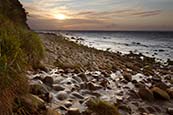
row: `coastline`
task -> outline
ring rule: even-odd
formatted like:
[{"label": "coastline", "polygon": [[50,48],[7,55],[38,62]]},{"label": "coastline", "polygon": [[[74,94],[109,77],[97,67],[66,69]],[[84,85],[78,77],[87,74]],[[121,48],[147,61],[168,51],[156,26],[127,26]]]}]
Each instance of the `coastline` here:
[{"label": "coastline", "polygon": [[[154,58],[148,57],[142,54],[133,54],[135,53],[124,54],[122,55],[119,51],[118,53],[100,50],[79,44],[76,42],[69,40],[70,38],[65,37],[61,35],[58,35],[50,33],[46,34],[47,33],[39,33],[39,35],[45,47],[47,55],[45,60],[46,64],[51,65],[58,66],[64,68],[75,68],[80,71],[93,70],[103,70],[112,71],[121,70],[126,71],[132,74],[135,73],[142,73],[148,75],[155,75],[154,71],[158,71],[162,73],[171,73],[172,75],[172,71],[173,71],[171,67],[160,62],[156,62]],[[166,71],[169,70],[171,71]]]},{"label": "coastline", "polygon": [[[155,59],[144,56],[141,54],[137,55],[132,53],[127,55],[122,55],[119,53],[114,53],[95,49],[84,46],[68,40],[69,39],[62,36],[58,36],[54,34],[47,34],[39,33],[40,38],[43,43],[45,47],[46,54],[45,58],[42,63],[47,68],[47,72],[41,69],[34,72],[32,71],[28,73],[31,90],[30,88],[30,93],[37,95],[45,101],[46,105],[50,108],[57,110],[63,115],[90,115],[94,113],[101,115],[98,111],[94,110],[93,107],[99,108],[100,111],[100,106],[105,107],[105,111],[107,111],[108,115],[115,115],[109,111],[113,110],[123,115],[125,114],[130,115],[141,115],[159,114],[164,115],[168,113],[172,110],[173,85],[173,81],[172,77],[173,73],[173,69],[172,66],[165,66],[160,63],[153,61]],[[91,102],[92,99],[96,100],[96,102]],[[110,109],[106,109],[107,106]],[[89,64],[86,62],[91,62]]]}]

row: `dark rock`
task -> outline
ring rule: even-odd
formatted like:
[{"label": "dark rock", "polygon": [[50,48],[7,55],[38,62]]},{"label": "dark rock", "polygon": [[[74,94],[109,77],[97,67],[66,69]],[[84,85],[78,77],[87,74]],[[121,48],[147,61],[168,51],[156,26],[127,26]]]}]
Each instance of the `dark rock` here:
[{"label": "dark rock", "polygon": [[39,95],[49,93],[48,88],[43,84],[32,84],[34,85],[30,85],[30,91],[32,94]]},{"label": "dark rock", "polygon": [[166,84],[162,82],[157,82],[159,83],[155,83],[154,86],[155,87],[157,87],[163,90],[167,90],[165,89],[169,88]]},{"label": "dark rock", "polygon": [[65,88],[57,84],[55,84],[54,86],[53,84],[53,89],[56,91],[63,91]]},{"label": "dark rock", "polygon": [[142,88],[139,88],[138,94],[143,100],[152,101],[154,100],[154,97],[152,91],[149,89],[144,87],[140,87]]},{"label": "dark rock", "polygon": [[68,98],[68,96],[67,92],[63,91],[61,91],[57,93],[57,98],[60,100],[64,100]]},{"label": "dark rock", "polygon": [[77,76],[73,76],[72,78],[80,83],[81,82],[82,82],[81,78]]},{"label": "dark rock", "polygon": [[167,88],[167,91],[170,97],[173,98],[173,88],[169,88],[168,90]]},{"label": "dark rock", "polygon": [[140,113],[146,113],[146,112],[145,108],[141,107],[139,107],[138,110]]},{"label": "dark rock", "polygon": [[130,74],[126,72],[124,72],[123,75],[124,79],[128,81],[128,82],[132,81],[132,77],[131,74]]},{"label": "dark rock", "polygon": [[153,87],[151,90],[153,93],[155,98],[159,99],[170,100],[170,97],[167,92],[157,87]]},{"label": "dark rock", "polygon": [[128,106],[124,105],[120,105],[118,109],[126,112],[131,113],[131,108]]},{"label": "dark rock", "polygon": [[87,76],[83,73],[81,73],[77,75],[85,82],[88,82]]},{"label": "dark rock", "polygon": [[102,88],[102,87],[91,82],[87,83],[87,88],[90,90],[97,90]]},{"label": "dark rock", "polygon": [[107,86],[109,82],[107,79],[103,79],[102,81],[101,79],[100,85],[104,87],[108,87]]},{"label": "dark rock", "polygon": [[173,115],[173,108],[169,108],[168,107],[167,112],[169,115]]},{"label": "dark rock", "polygon": [[160,82],[161,80],[162,79],[158,76],[153,76],[152,79],[153,81]]},{"label": "dark rock", "polygon": [[69,109],[64,106],[60,106],[59,109],[65,111],[66,111],[68,110]]},{"label": "dark rock", "polygon": [[150,107],[146,107],[146,111],[147,109],[149,113],[155,113],[157,111],[155,109],[149,106]]},{"label": "dark rock", "polygon": [[80,88],[82,89],[86,89],[87,87],[87,86],[85,82],[81,82],[83,83],[80,83]]},{"label": "dark rock", "polygon": [[84,97],[78,93],[77,92],[73,92],[70,94],[80,99],[84,99]]},{"label": "dark rock", "polygon": [[70,106],[71,108],[72,104],[70,101],[65,101],[67,102],[64,102],[65,107],[69,108]]},{"label": "dark rock", "polygon": [[52,85],[54,81],[52,77],[48,76],[44,78],[43,81],[46,85],[51,86],[52,86]]},{"label": "dark rock", "polygon": [[43,100],[49,103],[50,103],[53,97],[51,94],[52,93],[47,93],[45,94],[40,96]]},{"label": "dark rock", "polygon": [[103,76],[106,77],[110,77],[110,74],[109,73],[105,71],[101,71],[101,74],[105,75]]}]

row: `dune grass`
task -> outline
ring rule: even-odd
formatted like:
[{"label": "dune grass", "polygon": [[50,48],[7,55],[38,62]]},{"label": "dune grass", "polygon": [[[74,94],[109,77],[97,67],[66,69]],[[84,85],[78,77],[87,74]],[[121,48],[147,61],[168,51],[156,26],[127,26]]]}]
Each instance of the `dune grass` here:
[{"label": "dune grass", "polygon": [[37,34],[27,29],[27,27],[24,27],[17,24],[18,25],[15,24],[10,20],[1,14],[0,15],[0,90],[0,114],[7,115],[11,115],[12,113],[13,103],[15,98],[20,96],[21,95],[28,93],[28,85],[27,80],[25,74],[26,71],[29,67],[38,66],[40,61],[43,57],[44,56],[44,52],[42,44]]}]

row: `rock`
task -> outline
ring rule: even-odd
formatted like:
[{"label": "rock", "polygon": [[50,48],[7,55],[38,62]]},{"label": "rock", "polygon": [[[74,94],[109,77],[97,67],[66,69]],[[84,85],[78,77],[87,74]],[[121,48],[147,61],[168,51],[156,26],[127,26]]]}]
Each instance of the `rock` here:
[{"label": "rock", "polygon": [[43,84],[32,84],[34,85],[30,85],[30,92],[33,94],[38,95],[45,94],[49,92],[47,87]]},{"label": "rock", "polygon": [[128,106],[124,105],[120,105],[118,108],[118,109],[126,112],[131,113],[131,108]]},{"label": "rock", "polygon": [[142,88],[139,88],[138,94],[143,100],[152,101],[154,100],[154,97],[152,91],[150,91],[150,89],[144,87],[140,87]]},{"label": "rock", "polygon": [[130,74],[126,72],[124,72],[123,75],[124,79],[128,81],[128,82],[132,81],[132,77],[131,74]]},{"label": "rock", "polygon": [[167,90],[165,89],[169,88],[165,83],[161,82],[157,83],[156,82],[154,86],[159,88],[163,90]]},{"label": "rock", "polygon": [[25,95],[21,97],[21,104],[30,111],[32,112],[36,112],[41,109],[46,109],[44,100],[43,100],[37,96],[36,95],[28,94],[29,95]]},{"label": "rock", "polygon": [[152,76],[152,80],[158,82],[162,81],[160,80],[162,79],[158,76]]},{"label": "rock", "polygon": [[81,82],[83,83],[80,83],[80,88],[82,89],[86,89],[87,87],[87,86],[85,82]]},{"label": "rock", "polygon": [[102,87],[91,82],[87,83],[87,88],[90,90],[97,90],[102,88]]},{"label": "rock", "polygon": [[80,115],[80,112],[78,108],[70,108],[67,113],[69,114],[67,115]]},{"label": "rock", "polygon": [[51,86],[52,86],[52,85],[54,81],[52,77],[48,76],[44,78],[43,81],[46,85]]},{"label": "rock", "polygon": [[68,98],[68,96],[67,92],[63,91],[59,91],[61,92],[58,92],[56,97],[60,100],[64,100]]},{"label": "rock", "polygon": [[110,77],[110,74],[106,71],[102,70],[101,73],[102,75],[103,73],[104,77]]},{"label": "rock", "polygon": [[65,107],[69,108],[70,106],[71,108],[72,104],[70,101],[65,101],[64,103]]},{"label": "rock", "polygon": [[72,94],[70,94],[80,99],[84,99],[84,97],[78,93],[76,92],[72,92]]},{"label": "rock", "polygon": [[46,93],[46,94],[40,96],[43,100],[49,103],[50,101],[51,103],[51,101],[53,97],[54,96],[50,93]]},{"label": "rock", "polygon": [[104,87],[108,87],[107,86],[109,82],[107,79],[103,79],[102,81],[101,79],[100,85]]},{"label": "rock", "polygon": [[77,75],[85,82],[88,82],[87,76],[83,73],[81,73]]},{"label": "rock", "polygon": [[173,88],[169,88],[168,90],[167,88],[167,91],[170,97],[173,98]]},{"label": "rock", "polygon": [[64,106],[60,106],[59,109],[65,111],[66,111],[68,110],[69,109]]},{"label": "rock", "polygon": [[72,78],[77,81],[79,82],[77,83],[81,83],[82,82],[81,78],[77,76],[73,76]]},{"label": "rock", "polygon": [[60,115],[58,111],[48,108],[47,111],[46,115]]},{"label": "rock", "polygon": [[146,112],[145,108],[141,107],[139,107],[138,110],[141,114],[142,113]]},{"label": "rock", "polygon": [[151,90],[153,93],[155,98],[159,99],[170,100],[170,97],[167,92],[157,87],[152,88]]},{"label": "rock", "polygon": [[147,109],[149,113],[155,113],[157,111],[155,109],[149,106],[150,107],[146,107],[146,111]]},{"label": "rock", "polygon": [[168,107],[167,112],[169,115],[173,115],[173,108],[169,108]]},{"label": "rock", "polygon": [[56,91],[61,91],[65,90],[65,88],[57,84],[55,84],[54,86],[53,84],[53,89]]}]

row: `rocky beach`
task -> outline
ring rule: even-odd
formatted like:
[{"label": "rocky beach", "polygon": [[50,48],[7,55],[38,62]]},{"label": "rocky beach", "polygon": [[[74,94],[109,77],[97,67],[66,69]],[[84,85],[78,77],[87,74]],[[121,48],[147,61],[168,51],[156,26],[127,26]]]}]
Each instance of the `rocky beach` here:
[{"label": "rocky beach", "polygon": [[[124,54],[119,51],[114,53],[109,47],[107,50],[103,50],[81,44],[85,39],[73,37],[67,37],[62,34],[46,33],[34,32],[27,23],[28,12],[24,9],[21,3],[17,0],[0,0],[0,115],[173,115],[173,61],[170,59],[163,63],[157,60],[153,57],[148,57],[141,53],[135,53],[131,50],[128,54]],[[56,22],[64,22],[64,24],[70,26],[67,22],[71,19],[64,14],[54,14],[54,12],[48,12],[48,14],[41,15],[37,12],[45,12],[38,8],[32,16],[36,16],[35,19],[41,19],[41,17],[50,17],[52,23],[56,25],[52,19],[56,19]],[[158,51],[163,53],[159,54],[168,54],[167,57],[172,57],[172,49],[170,36],[172,33],[166,35],[165,45],[160,42],[158,44],[160,48],[153,46],[157,49],[152,49],[155,53]],[[26,0],[23,0],[24,5],[31,5],[34,9],[38,6],[47,5],[55,5],[54,1],[39,0],[40,2]],[[129,44],[138,49],[140,48],[135,46],[144,46],[139,42],[132,42]],[[80,20],[75,20],[74,18],[73,22],[80,22]],[[149,13],[145,12],[146,15],[150,15],[153,12]],[[82,12],[86,14],[93,12]],[[44,7],[46,12],[48,7]],[[130,45],[125,43],[125,47]],[[52,24],[47,22],[44,24]],[[25,6],[26,8],[33,9]],[[158,35],[162,38],[161,34]],[[138,15],[142,13],[138,12]],[[40,15],[34,15],[38,13]],[[107,39],[105,36],[103,39]],[[93,22],[92,20],[88,22]],[[42,23],[40,23],[42,28]]]},{"label": "rocky beach", "polygon": [[133,54],[132,52],[126,55],[122,55],[121,53],[114,53],[106,51],[99,50],[78,44],[61,35],[49,34],[44,33],[39,33],[40,38],[44,45],[46,52],[45,58],[42,62],[43,66],[38,69],[34,71],[33,70],[26,72],[29,79],[30,88],[30,92],[34,95],[38,96],[44,103],[45,108],[49,108],[58,112],[63,115],[135,115],[173,115],[173,69],[171,62],[164,64],[157,62],[152,58],[147,57],[141,54]]}]

